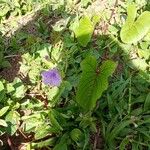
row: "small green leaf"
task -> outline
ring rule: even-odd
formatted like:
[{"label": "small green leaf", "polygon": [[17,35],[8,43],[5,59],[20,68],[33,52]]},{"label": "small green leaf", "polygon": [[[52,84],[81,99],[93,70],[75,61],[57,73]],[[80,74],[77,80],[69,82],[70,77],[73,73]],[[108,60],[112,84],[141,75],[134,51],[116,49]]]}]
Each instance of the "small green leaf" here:
[{"label": "small green leaf", "polygon": [[79,26],[74,30],[75,34],[76,37],[78,41],[81,46],[86,47],[87,45],[90,41],[94,30],[94,26],[89,17],[87,16],[85,16],[81,18],[79,24]]},{"label": "small green leaf", "polygon": [[[50,128],[52,128],[48,125],[46,124],[42,124],[40,125],[42,126],[38,125],[35,131],[35,136],[34,137],[37,141],[37,139],[41,139],[45,137],[49,134],[50,134]],[[39,133],[39,131],[40,131],[40,132]]]},{"label": "small green leaf", "polygon": [[7,124],[5,120],[0,119],[0,126],[7,127]]},{"label": "small green leaf", "polygon": [[126,145],[129,144],[129,138],[127,137],[125,137],[122,141],[119,147],[120,149],[121,150],[125,150],[126,149]]},{"label": "small green leaf", "polygon": [[7,107],[3,107],[0,111],[0,117],[4,115],[7,111],[9,108],[9,106],[5,106]]},{"label": "small green leaf", "polygon": [[55,119],[55,115],[54,111],[50,111],[48,114],[52,127],[54,127],[58,132],[63,130],[63,129],[59,123],[58,122],[56,118]]},{"label": "small green leaf", "polygon": [[13,135],[16,131],[17,130],[20,118],[20,114],[16,111],[10,111],[5,118],[5,122],[6,121],[8,125],[7,129],[6,129],[8,134]]},{"label": "small green leaf", "polygon": [[51,137],[51,138],[44,141],[38,142],[37,142],[33,143],[35,142],[31,143],[31,147],[34,148],[38,149],[44,147],[49,146],[53,146],[56,140],[55,137]]},{"label": "small green leaf", "polygon": [[127,19],[121,30],[120,36],[122,41],[125,43],[135,43],[142,39],[148,32],[150,29],[150,23],[149,25],[150,19],[150,12],[148,11],[143,12],[138,18],[135,22],[136,12],[136,8],[134,4],[130,4],[127,9],[127,15],[128,13]]},{"label": "small green leaf", "polygon": [[107,80],[109,76],[113,73],[116,67],[116,63],[110,60],[103,62],[101,66],[99,68],[95,57],[91,56],[90,56],[83,60],[83,62],[81,64],[82,72],[83,70],[81,77],[78,87],[77,92],[76,99],[79,105],[83,107],[84,109],[88,111],[93,109],[95,107],[97,99],[99,99],[104,91],[106,90],[108,86],[108,82]]},{"label": "small green leaf", "polygon": [[73,141],[74,140],[76,142],[80,141],[82,139],[83,133],[81,132],[82,131],[77,128],[73,129],[70,133],[70,135]]},{"label": "small green leaf", "polygon": [[3,83],[0,81],[0,101],[3,100],[4,96],[5,96],[4,87]]}]

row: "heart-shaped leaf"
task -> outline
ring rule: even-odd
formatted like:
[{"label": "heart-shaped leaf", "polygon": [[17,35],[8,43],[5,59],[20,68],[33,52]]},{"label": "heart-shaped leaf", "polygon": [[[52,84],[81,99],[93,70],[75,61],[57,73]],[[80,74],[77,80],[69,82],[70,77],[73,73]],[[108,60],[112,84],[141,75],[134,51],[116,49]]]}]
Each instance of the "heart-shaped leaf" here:
[{"label": "heart-shaped leaf", "polygon": [[82,72],[83,70],[82,74],[77,91],[76,99],[80,106],[81,106],[86,110],[88,111],[93,109],[95,107],[97,99],[101,97],[102,93],[107,89],[108,85],[108,78],[114,71],[116,67],[116,63],[110,60],[103,62],[101,66],[99,68],[95,57],[91,56],[90,56],[83,60],[83,62],[81,64]]},{"label": "heart-shaped leaf", "polygon": [[148,32],[150,28],[150,12],[148,11],[143,12],[138,18],[135,22],[136,14],[136,10],[137,12],[135,4],[130,4],[127,9],[127,13],[128,15],[126,21],[121,30],[120,36],[122,41],[125,43],[135,43],[142,39]]}]

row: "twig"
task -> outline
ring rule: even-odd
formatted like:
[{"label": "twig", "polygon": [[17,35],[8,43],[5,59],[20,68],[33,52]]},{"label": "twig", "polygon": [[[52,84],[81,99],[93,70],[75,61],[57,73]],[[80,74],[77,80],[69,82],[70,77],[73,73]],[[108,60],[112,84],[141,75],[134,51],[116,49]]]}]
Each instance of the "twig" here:
[{"label": "twig", "polygon": [[9,58],[14,57],[18,57],[20,55],[7,55],[9,56],[4,56],[4,58]]},{"label": "twig", "polygon": [[118,0],[116,0],[114,6],[114,8],[112,10],[111,15],[108,22],[110,23],[115,11],[115,8],[118,4]]},{"label": "twig", "polygon": [[18,130],[25,139],[28,139],[28,137],[22,132],[20,128],[18,128]]},{"label": "twig", "polygon": [[98,127],[97,129],[97,133],[95,137],[93,148],[93,150],[96,150],[97,145],[99,137],[100,131]]},{"label": "twig", "polygon": [[11,149],[11,150],[15,150],[14,146],[13,145],[9,136],[8,135],[7,142],[8,144]]}]

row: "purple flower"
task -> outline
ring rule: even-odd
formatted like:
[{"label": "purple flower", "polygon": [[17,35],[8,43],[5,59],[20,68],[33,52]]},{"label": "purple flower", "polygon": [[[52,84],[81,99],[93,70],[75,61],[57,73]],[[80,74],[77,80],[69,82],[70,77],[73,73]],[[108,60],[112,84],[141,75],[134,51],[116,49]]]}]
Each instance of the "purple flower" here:
[{"label": "purple flower", "polygon": [[42,80],[44,84],[51,86],[59,86],[61,84],[62,80],[60,75],[57,69],[54,68],[47,71],[43,71],[41,74],[42,76]]}]

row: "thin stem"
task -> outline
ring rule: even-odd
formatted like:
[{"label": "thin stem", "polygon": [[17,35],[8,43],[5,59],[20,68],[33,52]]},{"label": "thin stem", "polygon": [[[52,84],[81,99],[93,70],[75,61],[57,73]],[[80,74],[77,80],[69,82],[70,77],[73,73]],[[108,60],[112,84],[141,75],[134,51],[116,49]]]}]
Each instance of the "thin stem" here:
[{"label": "thin stem", "polygon": [[18,55],[7,55],[9,56],[4,56],[4,58],[8,58],[20,56]]},{"label": "thin stem", "polygon": [[128,104],[129,102],[128,109],[128,114],[132,113],[131,112],[131,78],[130,76],[129,87],[129,97]]}]

